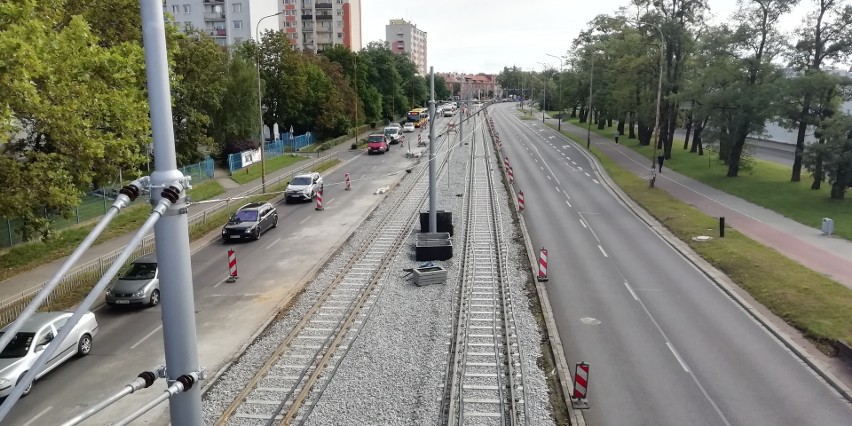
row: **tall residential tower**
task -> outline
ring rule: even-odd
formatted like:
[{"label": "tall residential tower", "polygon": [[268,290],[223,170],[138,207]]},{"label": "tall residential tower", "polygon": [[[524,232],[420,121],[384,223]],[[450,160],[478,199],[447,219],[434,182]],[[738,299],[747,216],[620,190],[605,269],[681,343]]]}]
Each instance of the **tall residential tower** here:
[{"label": "tall residential tower", "polygon": [[390,46],[391,51],[396,54],[408,54],[413,63],[414,63],[419,74],[425,76],[427,72],[427,33],[419,29],[413,24],[402,19],[392,19],[386,27],[386,40]]},{"label": "tall residential tower", "polygon": [[307,52],[316,52],[335,45],[343,45],[354,51],[360,51],[362,46],[361,29],[361,0],[278,0],[282,2],[284,13],[280,18],[280,27],[289,35],[292,46]]}]

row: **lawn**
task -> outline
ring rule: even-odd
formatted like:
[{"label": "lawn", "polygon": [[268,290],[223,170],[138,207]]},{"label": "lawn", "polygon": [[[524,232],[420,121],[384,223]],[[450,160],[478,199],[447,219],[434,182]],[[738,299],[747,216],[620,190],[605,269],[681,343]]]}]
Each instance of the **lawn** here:
[{"label": "lawn", "polygon": [[592,153],[597,156],[606,171],[628,196],[634,200],[701,256],[724,273],[775,314],[800,331],[826,353],[834,355],[835,350],[830,342],[838,339],[852,344],[852,291],[838,283],[789,259],[778,252],[752,240],[733,229],[727,230],[725,238],[716,238],[707,242],[694,242],[691,238],[718,226],[717,219],[703,214],[700,210],[678,200],[665,192],[649,189],[646,180],[618,166],[602,152],[592,147]]},{"label": "lawn", "polygon": [[[750,161],[753,163],[751,170],[741,171],[739,178],[726,178],[727,166],[717,160],[718,156],[713,152],[706,151],[703,157],[682,150],[683,140],[675,138],[672,159],[664,161],[666,167],[713,187],[779,213],[805,225],[820,229],[822,218],[834,218],[834,231],[836,235],[852,240],[852,201],[852,197],[842,200],[833,200],[829,198],[830,186],[824,182],[820,191],[810,190],[812,179],[810,174],[804,173],[801,182],[790,182],[791,167],[752,157]],[[653,151],[652,147],[638,145],[635,140],[620,139],[623,144],[650,159]],[[613,127],[598,131],[593,125],[592,131],[611,139],[614,133]],[[570,119],[572,123],[580,125],[577,119]]]},{"label": "lawn", "polygon": [[[267,174],[280,169],[285,168],[298,162],[301,161],[307,160],[307,157],[284,154],[265,160],[265,168]],[[260,163],[257,163],[235,172],[231,177],[231,179],[242,185],[260,178],[262,169]]]}]

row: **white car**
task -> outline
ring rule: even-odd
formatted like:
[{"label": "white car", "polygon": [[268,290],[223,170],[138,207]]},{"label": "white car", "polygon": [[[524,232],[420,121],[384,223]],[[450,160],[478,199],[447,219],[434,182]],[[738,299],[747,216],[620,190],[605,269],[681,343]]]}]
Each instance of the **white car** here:
[{"label": "white car", "polygon": [[297,200],[309,201],[316,197],[317,193],[323,191],[323,180],[321,176],[318,172],[312,172],[306,174],[296,175],[289,183],[285,191],[285,203]]},{"label": "white car", "polygon": [[[8,396],[14,387],[27,371],[32,367],[42,351],[50,344],[58,344],[54,340],[73,314],[72,312],[39,312],[33,314],[20,328],[16,335],[0,353],[0,398]],[[86,312],[68,336],[62,341],[52,357],[34,379],[38,379],[57,367],[65,361],[75,356],[81,357],[89,354],[92,348],[93,339],[98,331],[98,324],[92,312]],[[32,388],[31,382],[24,391],[23,395],[29,394]],[[0,334],[5,333],[9,325],[0,330]]]},{"label": "white car", "polygon": [[405,123],[403,127],[403,132],[413,132],[415,131],[415,127],[414,123],[410,122],[406,123]]}]

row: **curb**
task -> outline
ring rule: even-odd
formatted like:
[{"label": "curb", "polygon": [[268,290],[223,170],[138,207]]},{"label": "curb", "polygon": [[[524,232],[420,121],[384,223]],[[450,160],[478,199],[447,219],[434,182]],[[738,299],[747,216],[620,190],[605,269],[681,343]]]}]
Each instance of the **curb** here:
[{"label": "curb", "polygon": [[657,234],[682,257],[694,266],[765,328],[771,335],[777,339],[848,401],[852,403],[852,392],[843,382],[824,367],[821,362],[813,357],[801,346],[795,342],[785,333],[779,329],[734,290],[738,285],[732,281],[721,271],[713,266],[690,248],[687,244],[680,240],[643,208],[634,201],[617,186],[603,169],[597,157],[585,149],[571,137],[561,134],[560,135],[579,148],[582,153],[591,162],[596,173],[606,185],[605,186],[620,202]]}]

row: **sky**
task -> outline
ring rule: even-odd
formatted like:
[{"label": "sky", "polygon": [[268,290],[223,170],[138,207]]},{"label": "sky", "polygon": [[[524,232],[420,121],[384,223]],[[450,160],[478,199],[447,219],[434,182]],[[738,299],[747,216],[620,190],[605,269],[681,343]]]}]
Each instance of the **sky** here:
[{"label": "sky", "polygon": [[[403,18],[427,33],[427,66],[434,66],[435,72],[498,73],[505,67],[514,65],[526,69],[543,70],[545,64],[549,67],[559,67],[559,60],[546,55],[564,56],[579,33],[587,27],[587,23],[599,14],[615,14],[619,7],[629,5],[631,0],[601,0],[589,1],[567,0],[436,0],[422,1],[400,0],[362,0],[362,28],[363,48],[371,41],[385,41],[385,27],[391,19]],[[717,23],[737,10],[736,0],[707,0]],[[809,0],[803,0],[796,10],[784,17],[781,24],[782,30],[792,31],[812,5]]]}]

